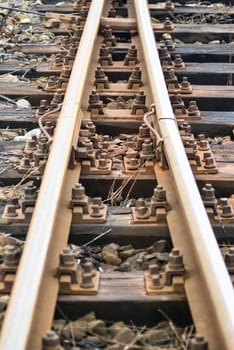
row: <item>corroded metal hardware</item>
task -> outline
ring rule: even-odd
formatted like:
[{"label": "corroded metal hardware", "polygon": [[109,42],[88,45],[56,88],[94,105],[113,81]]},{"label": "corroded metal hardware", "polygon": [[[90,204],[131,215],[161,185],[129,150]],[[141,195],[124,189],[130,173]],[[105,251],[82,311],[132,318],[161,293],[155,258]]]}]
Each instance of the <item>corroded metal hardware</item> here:
[{"label": "corroded metal hardware", "polygon": [[65,248],[60,255],[59,259],[60,261],[59,266],[57,269],[56,275],[59,280],[59,294],[68,294],[89,295],[93,295],[97,294],[98,290],[99,282],[100,275],[98,271],[94,270],[92,264],[89,262],[84,263],[82,267],[78,265],[74,255],[69,248]]},{"label": "corroded metal hardware", "polygon": [[183,257],[179,250],[175,248],[173,248],[169,255],[168,263],[163,271],[159,271],[159,267],[156,265],[150,266],[148,271],[144,275],[145,279],[145,283],[146,293],[150,295],[163,294],[170,293],[184,293],[184,276],[185,270],[183,262]]},{"label": "corroded metal hardware", "polygon": [[107,205],[103,204],[102,199],[98,197],[92,198],[88,197],[85,193],[85,188],[78,182],[72,189],[72,194],[69,206],[72,210],[72,223],[102,223],[106,221],[107,211]]},{"label": "corroded metal hardware", "polygon": [[125,57],[124,62],[124,66],[131,66],[137,64],[139,61],[137,57],[137,50],[136,45],[131,45],[129,49],[128,48],[128,52]]},{"label": "corroded metal hardware", "polygon": [[36,201],[37,195],[37,187],[32,184],[28,184],[25,188],[23,194],[21,198],[15,197],[10,198],[7,203],[5,207],[2,216],[2,220],[3,218],[4,222],[11,223],[26,223],[30,222]]},{"label": "corroded metal hardware", "polygon": [[65,349],[60,345],[60,339],[56,332],[50,330],[46,332],[42,339],[42,350],[61,350]]},{"label": "corroded metal hardware", "polygon": [[133,223],[140,223],[149,224],[157,222],[157,223],[161,222],[165,222],[166,220],[167,211],[169,210],[169,206],[166,197],[166,192],[163,186],[159,185],[154,189],[152,197],[148,199],[141,198],[137,199],[135,207],[132,207],[132,215]]},{"label": "corroded metal hardware", "polygon": [[17,270],[20,257],[20,251],[17,246],[9,245],[5,247],[2,264],[0,266],[0,293],[10,293],[11,290],[15,279],[16,273]]}]

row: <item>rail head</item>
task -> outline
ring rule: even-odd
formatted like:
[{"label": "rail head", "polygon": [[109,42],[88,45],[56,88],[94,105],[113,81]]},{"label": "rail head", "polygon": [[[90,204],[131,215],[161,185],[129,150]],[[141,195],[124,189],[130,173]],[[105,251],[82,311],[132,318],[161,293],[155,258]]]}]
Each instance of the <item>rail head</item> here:
[{"label": "rail head", "polygon": [[81,123],[81,117],[79,113],[81,104],[81,99],[84,89],[90,61],[91,62],[94,43],[98,31],[104,4],[104,0],[93,0],[90,6],[88,15],[79,46],[68,85],[66,94],[57,124],[56,131],[39,194],[29,229],[26,243],[20,263],[6,314],[1,332],[0,344],[0,348],[6,350],[23,350],[28,349],[28,340],[33,324],[36,307],[39,303],[39,293],[43,277],[49,254],[50,245],[56,230],[56,220],[61,204],[61,195],[66,177],[67,169],[74,139],[74,135]]},{"label": "rail head", "polygon": [[157,121],[164,144],[164,148],[170,168],[173,174],[178,200],[188,228],[188,232],[194,253],[197,260],[198,268],[201,272],[204,280],[204,286],[209,297],[209,309],[215,317],[215,321],[218,331],[216,336],[222,343],[222,349],[234,349],[234,339],[231,335],[234,328],[234,296],[233,287],[222,257],[217,244],[212,228],[209,221],[190,167],[184,149],[178,130],[172,109],[165,82],[157,50],[146,0],[134,0],[138,29],[142,44],[144,57],[147,64],[148,75],[154,102],[156,107]]}]

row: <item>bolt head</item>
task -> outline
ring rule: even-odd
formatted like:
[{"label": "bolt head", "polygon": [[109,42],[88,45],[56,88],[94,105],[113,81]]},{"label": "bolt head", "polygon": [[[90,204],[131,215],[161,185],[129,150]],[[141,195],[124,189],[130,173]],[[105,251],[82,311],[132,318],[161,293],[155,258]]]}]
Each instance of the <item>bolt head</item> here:
[{"label": "bolt head", "polygon": [[183,258],[182,254],[181,254],[179,249],[175,248],[173,248],[171,252],[170,251],[168,258],[169,256],[168,262],[170,267],[175,268],[183,268]]},{"label": "bolt head", "polygon": [[61,252],[59,257],[60,261],[60,265],[65,266],[74,266],[74,265],[76,262],[75,257],[71,250],[69,248],[65,248],[64,250],[63,248],[62,254]]}]

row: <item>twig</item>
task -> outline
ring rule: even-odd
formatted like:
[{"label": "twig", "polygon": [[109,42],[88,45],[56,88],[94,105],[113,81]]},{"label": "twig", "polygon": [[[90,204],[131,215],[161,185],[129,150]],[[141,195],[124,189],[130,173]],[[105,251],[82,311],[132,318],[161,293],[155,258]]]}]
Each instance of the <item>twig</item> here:
[{"label": "twig", "polygon": [[106,235],[112,231],[112,229],[108,229],[108,230],[100,234],[91,240],[81,246],[85,248],[94,242]]}]

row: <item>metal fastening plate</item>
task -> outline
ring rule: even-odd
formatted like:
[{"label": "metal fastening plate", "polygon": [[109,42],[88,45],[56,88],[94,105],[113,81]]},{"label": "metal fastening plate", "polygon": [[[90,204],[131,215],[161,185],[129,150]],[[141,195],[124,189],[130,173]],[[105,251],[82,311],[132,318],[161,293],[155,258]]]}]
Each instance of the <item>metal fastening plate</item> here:
[{"label": "metal fastening plate", "polygon": [[155,214],[154,216],[150,215],[150,209],[148,209],[148,215],[144,215],[146,216],[141,218],[137,216],[139,215],[138,214],[137,210],[134,206],[132,209],[132,215],[133,223],[138,224],[143,224],[160,223],[166,223],[166,219],[167,213],[166,208],[160,207],[156,208],[155,210]]},{"label": "metal fastening plate", "polygon": [[[204,153],[208,152],[199,150],[199,147],[197,150],[196,155],[199,159],[198,163],[196,160],[196,167],[193,160],[190,163],[193,170],[198,174],[214,174],[218,173],[218,169],[217,164],[214,157],[213,153],[209,145],[209,153],[211,154],[212,162],[212,166],[210,167],[206,166],[205,162],[204,161]],[[200,166],[199,164],[200,162]]]},{"label": "metal fastening plate", "polygon": [[92,276],[93,287],[89,288],[82,288],[81,285],[81,272],[78,272],[78,283],[76,284],[71,282],[71,276],[69,275],[61,275],[59,278],[59,294],[63,294],[84,295],[96,295],[98,292],[100,277],[100,273],[96,271],[95,272],[93,278]]},{"label": "metal fastening plate", "polygon": [[106,162],[106,167],[100,167],[98,164],[98,160],[95,160],[95,166],[93,166],[91,165],[91,161],[87,160],[82,161],[81,164],[81,174],[84,175],[107,175],[111,173],[112,169],[112,161],[109,159],[107,159]]},{"label": "metal fastening plate", "polygon": [[79,223],[102,223],[106,222],[107,212],[107,206],[105,205],[104,204],[102,209],[101,207],[99,210],[99,216],[92,216],[92,214],[88,213],[84,214],[83,209],[81,206],[75,206],[73,207],[72,216],[72,223],[78,224]]},{"label": "metal fastening plate", "polygon": [[0,265],[0,292],[1,294],[6,293],[10,293],[14,283],[16,277],[17,265],[11,266],[6,265],[4,262]]},{"label": "metal fastening plate", "polygon": [[[234,223],[234,215],[229,217],[230,216],[226,216],[226,217],[222,215],[223,213],[222,208],[219,206],[217,206],[214,212],[214,208],[210,207],[208,207],[206,208],[207,214],[211,222],[215,224],[216,223],[223,223],[225,224],[230,223]],[[234,211],[234,207],[232,205],[232,207]]]},{"label": "metal fastening plate", "polygon": [[24,214],[21,208],[15,210],[15,211],[17,215],[13,217],[11,217],[7,216],[6,211],[7,213],[7,206],[6,205],[0,221],[8,224],[13,223],[29,223],[31,219],[33,213],[34,207],[30,206],[26,207],[24,211]]},{"label": "metal fastening plate", "polygon": [[[184,288],[184,280],[183,276],[174,276],[172,279],[172,283],[170,286],[166,286],[162,284],[159,288],[154,286],[152,282],[152,277],[148,271],[144,273],[144,277],[146,293],[149,295],[155,295],[174,294],[183,294],[185,293]],[[160,280],[163,281],[163,276],[160,276]]]},{"label": "metal fastening plate", "polygon": [[4,280],[0,282],[0,294],[9,293],[10,293],[14,283],[16,276],[16,274],[11,273],[7,273],[4,278]]},{"label": "metal fastening plate", "polygon": [[138,164],[137,163],[134,170],[133,167],[129,162],[129,159],[126,157],[124,157],[124,165],[125,173],[130,175],[136,173],[136,172],[142,174],[153,175],[154,173],[154,167],[153,169],[154,162],[149,160],[144,162],[144,166],[143,168],[141,164],[140,166],[140,158]]}]

